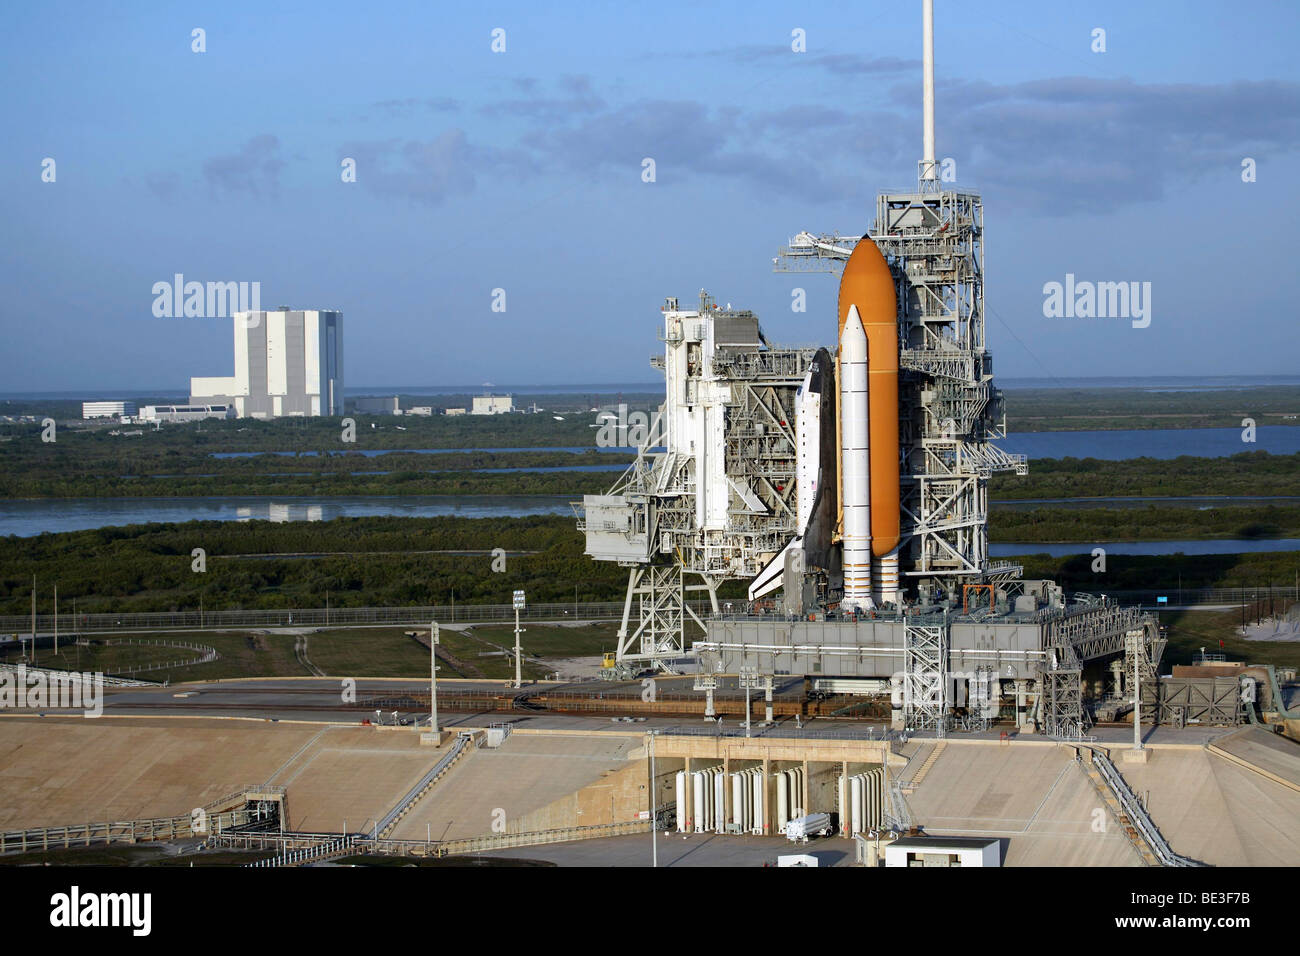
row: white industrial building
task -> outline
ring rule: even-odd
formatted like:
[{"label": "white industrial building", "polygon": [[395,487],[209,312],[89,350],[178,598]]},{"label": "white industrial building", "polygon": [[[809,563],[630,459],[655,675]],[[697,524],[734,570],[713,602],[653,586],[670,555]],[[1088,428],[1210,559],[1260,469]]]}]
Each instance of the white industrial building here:
[{"label": "white industrial building", "polygon": [[343,414],[343,314],[336,310],[282,310],[237,312],[234,316],[234,375],[229,377],[196,377],[191,379],[190,405],[228,405],[234,408],[235,416],[266,419],[284,416],[331,416]]},{"label": "white industrial building", "polygon": [[478,415],[488,415],[509,413],[514,411],[512,395],[497,396],[493,395],[484,395],[482,396],[474,396],[471,414]]},{"label": "white industrial building", "polygon": [[1001,841],[997,838],[974,838],[943,836],[912,836],[898,838],[885,846],[885,867],[999,867],[1001,863]]},{"label": "white industrial building", "polygon": [[132,416],[136,414],[136,403],[127,401],[93,401],[82,403],[83,413],[83,419],[120,417],[127,416]]},{"label": "white industrial building", "polygon": [[168,422],[175,423],[213,419],[224,419],[234,417],[234,408],[230,405],[161,405],[157,406],[143,406],[137,419],[141,422]]}]

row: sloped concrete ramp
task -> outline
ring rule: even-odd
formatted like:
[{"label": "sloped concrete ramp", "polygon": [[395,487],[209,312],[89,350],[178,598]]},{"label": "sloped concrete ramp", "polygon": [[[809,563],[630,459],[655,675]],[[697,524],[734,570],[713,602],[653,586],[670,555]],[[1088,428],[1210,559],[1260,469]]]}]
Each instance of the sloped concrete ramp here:
[{"label": "sloped concrete ramp", "polygon": [[1293,866],[1300,857],[1300,793],[1261,774],[1203,749],[1171,749],[1153,748],[1147,764],[1126,764],[1117,758],[1115,764],[1135,792],[1146,797],[1148,812],[1176,853],[1216,866]]},{"label": "sloped concrete ramp", "polygon": [[1141,864],[1127,839],[1106,812],[1091,784],[1075,764],[1073,749],[1045,742],[982,742],[951,738],[927,772],[922,782],[907,799],[915,821],[931,834],[1003,837],[1005,866],[1133,866]]},{"label": "sloped concrete ramp", "polygon": [[[451,840],[502,832],[520,832],[536,828],[593,825],[629,819],[620,793],[610,792],[611,806],[575,803],[565,811],[565,798],[629,768],[628,756],[642,741],[618,736],[578,736],[513,734],[497,749],[478,749],[470,759],[459,762],[400,822],[390,837],[401,840]],[[548,821],[537,811],[561,803]],[[644,771],[638,769],[636,779],[644,784]]]},{"label": "sloped concrete ramp", "polygon": [[111,820],[124,820],[181,815],[248,784],[263,782],[319,730],[319,726],[219,720],[203,721],[68,718],[0,718],[0,829],[7,830]]}]

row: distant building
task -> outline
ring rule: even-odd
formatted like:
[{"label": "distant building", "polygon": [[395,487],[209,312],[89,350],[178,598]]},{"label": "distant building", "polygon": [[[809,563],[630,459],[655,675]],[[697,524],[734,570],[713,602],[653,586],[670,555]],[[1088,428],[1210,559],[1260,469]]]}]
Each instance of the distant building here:
[{"label": "distant building", "polygon": [[83,414],[83,419],[104,418],[127,416],[135,416],[137,409],[135,402],[124,401],[95,401],[95,402],[82,402]]},{"label": "distant building", "polygon": [[938,836],[913,836],[896,839],[885,846],[885,867],[999,867],[1001,863],[1001,844],[998,838],[981,838]]},{"label": "distant building", "polygon": [[143,406],[137,421],[144,422],[171,422],[175,423],[213,419],[223,419],[235,417],[233,406],[228,405],[162,405],[158,406]]},{"label": "distant building", "polygon": [[456,408],[446,408],[444,413],[448,416],[466,415],[466,409],[462,407],[458,407]]},{"label": "distant building", "polygon": [[410,415],[429,416],[433,415],[433,410],[431,406],[414,406],[406,409],[406,414]]},{"label": "distant building", "polygon": [[509,395],[501,396],[486,395],[473,397],[472,415],[488,415],[508,413],[514,411],[513,397]]},{"label": "distant building", "polygon": [[395,395],[391,397],[359,397],[353,401],[354,410],[358,413],[365,414],[389,414],[398,415],[402,413],[399,404],[399,397]]},{"label": "distant building", "polygon": [[234,316],[234,376],[191,378],[190,405],[228,405],[234,408],[236,417],[266,419],[284,416],[331,416],[343,414],[343,317],[337,310],[285,310],[237,312]]}]

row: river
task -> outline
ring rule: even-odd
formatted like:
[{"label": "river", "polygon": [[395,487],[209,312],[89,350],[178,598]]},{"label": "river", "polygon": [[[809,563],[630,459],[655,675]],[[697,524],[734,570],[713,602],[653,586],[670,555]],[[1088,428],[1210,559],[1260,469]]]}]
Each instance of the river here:
[{"label": "river", "polygon": [[[1032,460],[1036,458],[1091,457],[1104,460],[1119,460],[1142,457],[1169,459],[1185,455],[1205,457],[1224,457],[1244,452],[1261,451],[1282,455],[1300,453],[1300,427],[1282,426],[1261,426],[1256,429],[1253,442],[1243,441],[1243,429],[1233,428],[1122,430],[1014,433],[997,443],[1006,452],[1026,454]],[[533,447],[348,449],[330,454],[359,454],[368,458],[391,453],[439,455],[451,453],[582,452],[595,451],[630,455],[635,449],[624,447],[597,448],[593,446],[557,446],[553,447]],[[216,458],[253,457],[261,452],[213,453]],[[318,454],[277,451],[268,454],[309,457]]]},{"label": "river", "polygon": [[[222,521],[323,521],[341,517],[378,516],[409,517],[515,517],[531,515],[572,515],[571,496],[448,495],[444,496],[336,496],[315,498],[217,497],[181,498],[89,498],[0,500],[0,534],[28,537],[47,532],[63,532],[153,522]],[[1300,550],[1300,539],[1253,539],[1245,540],[1165,541],[1105,544],[1108,554],[1208,554]],[[1042,552],[1057,556],[1090,552],[1092,544],[997,543],[989,548],[994,558]],[[1145,499],[1091,499],[1092,506],[1136,501],[1149,505]],[[1007,507],[1026,506],[1028,502],[1007,503]],[[1213,499],[1218,505],[1234,499]],[[1245,502],[1278,499],[1241,499]],[[993,502],[993,508],[1004,507],[1003,503]]]}]

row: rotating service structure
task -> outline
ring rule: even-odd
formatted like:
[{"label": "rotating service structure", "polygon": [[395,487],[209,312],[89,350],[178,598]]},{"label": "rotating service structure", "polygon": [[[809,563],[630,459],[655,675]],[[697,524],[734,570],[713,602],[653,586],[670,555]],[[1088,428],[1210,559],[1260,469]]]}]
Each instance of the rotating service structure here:
[{"label": "rotating service structure", "polygon": [[[669,298],[662,311],[664,354],[651,360],[665,375],[665,396],[633,463],[606,495],[589,495],[575,505],[589,556],[627,567],[628,583],[613,677],[649,669],[694,669],[710,715],[719,674],[739,674],[743,686],[769,686],[777,675],[888,679],[894,726],[944,733],[958,721],[975,731],[1001,716],[1060,737],[1078,738],[1089,724],[1082,693],[1084,663],[1124,653],[1128,669],[1154,670],[1164,644],[1151,617],[1084,594],[1071,600],[1051,581],[1023,581],[1021,566],[989,559],[987,482],[996,472],[1027,473],[1027,459],[998,448],[1007,426],[985,333],[983,205],[979,193],[956,185],[935,157],[932,0],[923,0],[924,127],[916,188],[879,194],[873,223],[863,233],[798,233],[776,257],[776,271],[840,275],[835,316],[812,321],[834,343],[822,348],[788,348],[769,343],[753,312],[720,306],[705,292],[692,310]],[[747,600],[719,608],[719,585],[733,579],[748,581]]]}]

